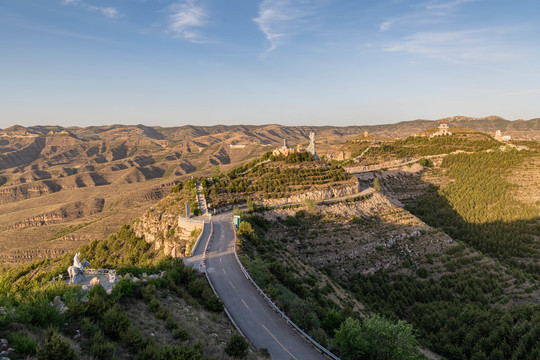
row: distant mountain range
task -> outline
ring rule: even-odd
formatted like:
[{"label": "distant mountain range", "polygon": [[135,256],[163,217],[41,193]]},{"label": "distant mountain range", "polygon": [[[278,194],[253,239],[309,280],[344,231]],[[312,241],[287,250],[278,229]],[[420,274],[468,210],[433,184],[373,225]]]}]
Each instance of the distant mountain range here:
[{"label": "distant mountain range", "polygon": [[309,140],[309,133],[315,131],[319,139],[323,142],[332,138],[363,134],[364,130],[375,136],[403,137],[435,127],[442,120],[447,121],[450,127],[465,127],[492,134],[497,130],[518,138],[528,139],[540,136],[540,117],[528,120],[508,120],[498,116],[492,116],[477,118],[462,116],[453,116],[442,119],[436,120],[419,119],[391,124],[347,126],[289,126],[273,124],[267,125],[225,125],[203,126],[188,125],[176,127],[166,127],[138,125],[119,125],[80,127],[40,126],[24,127],[19,125],[15,125],[0,131],[0,136],[5,135],[25,136],[58,134],[63,131],[81,138],[86,138],[106,140],[121,136],[133,136],[160,141],[178,142],[188,140],[194,140],[200,145],[207,146],[220,142],[234,143],[245,142],[262,145],[276,145],[282,142],[282,138],[287,138],[291,143]]}]

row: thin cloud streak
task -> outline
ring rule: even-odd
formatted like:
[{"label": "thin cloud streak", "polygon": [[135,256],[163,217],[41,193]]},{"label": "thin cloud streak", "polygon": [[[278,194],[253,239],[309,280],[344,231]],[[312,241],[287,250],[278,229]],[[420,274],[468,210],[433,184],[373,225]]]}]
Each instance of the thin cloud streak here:
[{"label": "thin cloud streak", "polygon": [[82,0],[63,0],[63,5],[71,5],[78,6],[88,11],[101,13],[105,17],[113,19],[122,17],[122,15],[116,8],[112,7],[104,7],[91,5]]},{"label": "thin cloud streak", "polygon": [[270,43],[270,47],[266,50],[264,54],[271,52],[277,48],[284,40],[293,35],[304,31],[308,16],[312,15],[316,10],[325,1],[289,0],[264,0],[260,3],[258,16],[253,20],[264,34]]},{"label": "thin cloud streak", "polygon": [[168,30],[172,33],[174,37],[181,38],[194,43],[204,43],[208,42],[208,39],[200,34],[196,29],[206,25],[208,16],[205,9],[201,6],[197,4],[195,0],[183,0],[171,5],[169,8],[170,13]]},{"label": "thin cloud streak", "polygon": [[480,0],[454,0],[450,1],[446,0],[431,0],[415,6],[415,10],[400,16],[390,18],[382,22],[379,26],[379,32],[387,32],[393,27],[401,25],[420,24],[419,25],[448,23],[453,18],[460,9],[461,5],[477,1]]},{"label": "thin cloud streak", "polygon": [[388,52],[405,52],[413,54],[419,54],[430,58],[441,59],[462,64],[471,61],[496,62],[506,61],[517,57],[516,53],[512,52],[507,49],[501,49],[497,42],[497,36],[503,36],[512,33],[516,29],[508,28],[484,28],[479,29],[456,31],[426,32],[418,32],[406,37],[403,40],[392,43],[381,45],[382,50]]}]

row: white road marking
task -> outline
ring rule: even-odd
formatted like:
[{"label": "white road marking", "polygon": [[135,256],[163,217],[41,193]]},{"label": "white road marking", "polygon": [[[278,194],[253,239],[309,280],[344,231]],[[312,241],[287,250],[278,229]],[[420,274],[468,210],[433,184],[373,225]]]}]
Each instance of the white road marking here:
[{"label": "white road marking", "polygon": [[227,275],[227,273],[225,269],[222,269],[225,275]]},{"label": "white road marking", "polygon": [[230,284],[233,289],[235,289],[235,288],[231,281],[229,281]]},{"label": "white road marking", "polygon": [[241,300],[245,306],[249,309],[251,309],[249,307],[243,299],[241,299]]},{"label": "white road marking", "polygon": [[278,344],[289,354],[292,358],[297,360],[297,358],[286,349],[277,339],[265,326],[264,324],[261,324],[263,328],[267,331]]}]

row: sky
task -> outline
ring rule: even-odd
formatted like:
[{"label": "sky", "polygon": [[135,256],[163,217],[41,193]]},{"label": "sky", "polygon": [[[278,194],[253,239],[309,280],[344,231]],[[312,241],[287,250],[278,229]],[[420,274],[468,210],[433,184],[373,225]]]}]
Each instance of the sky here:
[{"label": "sky", "polygon": [[139,124],[164,126],[234,124],[333,125],[340,126],[392,123],[420,118],[435,119],[457,115],[478,117],[498,115],[508,119],[540,117],[540,1],[530,0],[246,0],[2,0],[0,6],[0,127],[42,125],[81,126],[112,124]]}]

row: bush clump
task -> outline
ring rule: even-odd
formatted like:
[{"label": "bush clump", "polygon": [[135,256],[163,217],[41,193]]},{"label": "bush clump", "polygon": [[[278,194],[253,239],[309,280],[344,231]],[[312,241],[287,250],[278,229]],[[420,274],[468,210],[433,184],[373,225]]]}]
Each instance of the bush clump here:
[{"label": "bush clump", "polygon": [[116,304],[104,313],[102,323],[102,327],[106,335],[114,339],[119,339],[121,334],[126,331],[129,327],[131,323],[127,316],[125,314],[123,309],[117,304]]},{"label": "bush clump", "polygon": [[246,357],[249,345],[245,338],[238,334],[234,334],[229,341],[225,349],[226,354],[233,357],[238,358],[242,358]]},{"label": "bush clump", "polygon": [[38,360],[76,360],[77,358],[76,354],[69,341],[58,333],[56,329],[49,329],[47,332],[44,346],[38,350],[37,356]]},{"label": "bush clump", "polygon": [[179,328],[175,330],[174,329],[173,336],[176,339],[183,340],[187,340],[190,338],[190,334],[189,333],[186,329],[182,328]]},{"label": "bush clump", "polygon": [[93,335],[91,339],[90,354],[93,355],[94,359],[99,360],[108,360],[114,358],[116,355],[116,348],[114,344],[105,338],[103,332],[99,331]]},{"label": "bush clump", "polygon": [[114,288],[112,289],[111,298],[116,301],[122,298],[123,297],[132,297],[134,294],[134,285],[131,281],[130,279],[124,278],[123,278],[115,284]]},{"label": "bush clump", "polygon": [[37,344],[29,335],[29,334],[23,331],[19,331],[12,334],[7,337],[10,342],[10,346],[16,350],[18,354],[23,355],[27,355],[32,356],[37,353]]}]

